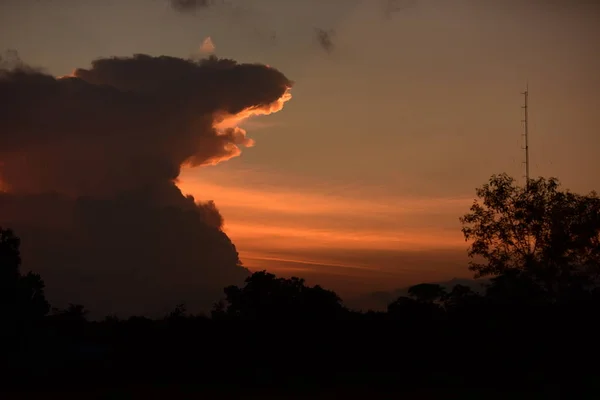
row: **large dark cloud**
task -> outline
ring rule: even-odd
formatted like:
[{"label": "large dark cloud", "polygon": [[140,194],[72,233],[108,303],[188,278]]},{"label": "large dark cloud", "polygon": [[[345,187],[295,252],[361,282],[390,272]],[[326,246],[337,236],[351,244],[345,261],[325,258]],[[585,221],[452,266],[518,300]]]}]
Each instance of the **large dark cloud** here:
[{"label": "large dark cloud", "polygon": [[239,64],[231,60],[212,58],[199,61],[137,55],[130,58],[96,59],[90,69],[77,69],[70,77],[56,78],[19,64],[14,68],[0,70],[0,186],[5,192],[0,195],[0,225],[13,227],[23,239],[23,256],[26,266],[43,274],[52,300],[56,302],[81,302],[101,313],[156,313],[162,307],[185,301],[193,307],[204,308],[218,297],[223,286],[243,279],[247,271],[241,267],[235,247],[221,229],[223,219],[213,203],[197,204],[192,197],[183,195],[174,183],[183,164],[196,166],[215,163],[239,155],[239,145],[250,144],[243,130],[232,127],[217,129],[220,121],[250,108],[267,113],[281,107],[280,99],[292,84],[281,72],[263,65]]}]

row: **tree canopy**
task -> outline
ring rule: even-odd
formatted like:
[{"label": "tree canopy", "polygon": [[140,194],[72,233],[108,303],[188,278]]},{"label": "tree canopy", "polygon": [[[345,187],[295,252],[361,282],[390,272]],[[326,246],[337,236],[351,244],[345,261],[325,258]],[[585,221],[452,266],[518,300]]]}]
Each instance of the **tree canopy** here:
[{"label": "tree canopy", "polygon": [[476,277],[501,275],[512,271],[515,276],[526,277],[542,284],[546,290],[554,292],[573,285],[584,285],[596,282],[600,271],[600,199],[594,191],[584,196],[561,189],[559,181],[554,178],[531,179],[526,187],[520,187],[514,179],[505,174],[491,176],[489,182],[476,190],[478,198],[471,207],[469,213],[460,218],[465,239],[471,242],[468,255],[472,258],[470,269],[476,273]]},{"label": "tree canopy", "polygon": [[293,277],[289,279],[279,278],[265,271],[259,271],[246,278],[244,287],[232,286],[226,287],[224,291],[226,296],[225,300],[216,306],[213,315],[226,315],[243,319],[255,320],[278,319],[315,319],[334,318],[343,311],[340,298],[333,292],[318,286],[311,287],[306,285],[303,279]]},{"label": "tree canopy", "polygon": [[445,296],[446,292],[442,286],[438,284],[424,283],[411,286],[408,290],[408,294],[412,297],[418,301],[426,303],[432,303],[436,301],[440,300]]}]

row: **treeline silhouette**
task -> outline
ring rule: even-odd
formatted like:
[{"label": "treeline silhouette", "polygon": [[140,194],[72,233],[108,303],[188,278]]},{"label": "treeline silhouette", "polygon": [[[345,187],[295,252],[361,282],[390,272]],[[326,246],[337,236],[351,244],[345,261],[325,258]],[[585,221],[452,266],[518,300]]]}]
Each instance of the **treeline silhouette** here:
[{"label": "treeline silhouette", "polygon": [[297,278],[285,279],[263,271],[250,275],[242,287],[231,286],[224,289],[224,298],[216,303],[210,315],[191,315],[182,304],[160,320],[140,316],[123,319],[109,316],[100,321],[88,321],[84,305],[72,305],[64,310],[52,310],[45,298],[43,281],[37,274],[20,272],[19,239],[9,229],[0,229],[0,303],[2,319],[2,377],[6,385],[52,389],[176,385],[187,388],[286,387],[296,391],[331,386],[377,391],[434,388],[542,389],[550,396],[567,391],[570,398],[597,386],[600,295],[600,200],[595,193],[581,195],[561,190],[557,180],[540,178],[521,188],[511,177],[497,174],[477,191],[478,199],[461,221],[472,261],[469,267],[477,277],[491,278],[481,293],[459,284],[447,291],[441,285],[425,283],[412,286],[406,296],[395,299],[384,312],[349,310],[335,293]]}]

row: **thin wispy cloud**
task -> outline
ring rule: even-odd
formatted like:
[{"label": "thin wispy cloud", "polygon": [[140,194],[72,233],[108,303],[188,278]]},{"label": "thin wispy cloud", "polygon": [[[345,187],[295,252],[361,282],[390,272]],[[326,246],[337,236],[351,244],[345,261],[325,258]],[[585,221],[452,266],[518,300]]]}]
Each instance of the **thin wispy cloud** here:
[{"label": "thin wispy cloud", "polygon": [[328,229],[317,229],[307,226],[282,226],[276,223],[278,218],[274,217],[270,225],[265,225],[265,221],[249,224],[242,224],[234,222],[227,222],[223,229],[239,243],[258,240],[263,243],[269,243],[276,248],[317,248],[324,247],[343,248],[348,247],[355,248],[391,250],[408,250],[457,247],[465,243],[460,237],[460,232],[456,235],[447,233],[410,231],[377,231],[366,228],[361,230]]},{"label": "thin wispy cloud", "polygon": [[[359,213],[375,214],[382,213],[387,215],[402,214],[428,213],[434,210],[454,210],[472,202],[473,196],[443,198],[391,197],[368,200],[368,193],[359,197],[351,191],[345,195],[323,193],[310,188],[263,187],[255,189],[251,187],[238,186],[234,181],[229,185],[205,179],[202,174],[194,176],[185,174],[178,185],[186,192],[193,193],[202,198],[207,195],[216,200],[221,208],[240,208],[266,210],[279,213],[302,214],[353,215]],[[370,190],[366,187],[365,192]]]}]

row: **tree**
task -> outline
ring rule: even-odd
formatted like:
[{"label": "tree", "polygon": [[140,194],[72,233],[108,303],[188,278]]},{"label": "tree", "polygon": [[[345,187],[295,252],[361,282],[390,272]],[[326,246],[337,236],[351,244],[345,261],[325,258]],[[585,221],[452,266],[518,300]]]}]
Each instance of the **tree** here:
[{"label": "tree", "polygon": [[344,311],[341,300],[334,292],[324,289],[319,286],[308,287],[303,279],[293,277],[289,279],[279,278],[265,271],[254,273],[246,279],[244,287],[230,286],[224,289],[226,297],[224,301],[217,303],[212,316],[226,316],[249,320],[270,320],[275,321],[283,319],[323,319],[334,318]]},{"label": "tree", "polygon": [[481,299],[481,296],[470,288],[471,287],[465,285],[457,284],[452,289],[449,293],[445,294],[443,298],[444,302],[444,305],[447,310],[456,310],[461,308],[470,306],[474,304]]},{"label": "tree", "polygon": [[20,250],[20,239],[9,229],[3,229],[0,226],[0,285],[2,285],[2,289],[7,289],[7,285],[14,286],[20,275],[19,270],[21,263]]},{"label": "tree", "polygon": [[31,318],[38,319],[46,315],[50,309],[50,305],[46,299],[44,291],[45,287],[45,284],[40,275],[30,272],[19,278],[17,292],[19,297],[17,301],[19,305],[19,309],[22,314]]},{"label": "tree", "polygon": [[411,322],[417,322],[422,323],[437,320],[443,317],[444,311],[440,304],[446,294],[445,290],[440,284],[422,283],[409,287],[408,292],[409,297],[403,296],[399,297],[387,306],[388,315],[393,319]]},{"label": "tree", "polygon": [[491,176],[491,180],[476,191],[479,200],[475,200],[469,213],[460,218],[465,239],[471,242],[468,255],[472,258],[470,269],[476,273],[476,277],[501,275],[513,271],[512,276],[535,281],[554,294],[568,286],[581,286],[595,282],[600,272],[600,200],[594,191],[584,196],[561,189],[558,180],[554,178],[530,179],[526,188],[518,186],[515,180],[505,174]]},{"label": "tree", "polygon": [[486,290],[486,298],[493,301],[496,304],[510,305],[511,304],[520,306],[525,305],[545,304],[550,299],[547,291],[530,277],[522,271],[513,269],[491,279],[491,281]]},{"label": "tree", "polygon": [[409,287],[408,292],[409,296],[415,299],[420,302],[427,303],[433,303],[442,299],[446,295],[446,291],[441,285],[437,284],[426,283],[422,283]]},{"label": "tree", "polygon": [[87,322],[87,316],[89,312],[83,305],[79,304],[71,304],[65,309],[53,309],[53,317],[60,320],[65,321],[76,323],[83,323]]},{"label": "tree", "polygon": [[0,226],[0,312],[3,318],[13,322],[27,323],[40,319],[49,312],[50,307],[45,297],[44,288],[44,283],[40,276],[31,272],[24,275],[20,273],[21,260],[20,253],[20,239],[9,229],[2,229]]},{"label": "tree", "polygon": [[182,303],[177,305],[176,305],[175,309],[168,313],[166,317],[167,320],[174,320],[186,317],[187,309],[186,304]]},{"label": "tree", "polygon": [[392,302],[388,304],[387,309],[387,314],[394,316],[408,314],[413,314],[413,310],[415,310],[418,304],[417,301],[409,297],[401,296]]},{"label": "tree", "polygon": [[433,302],[425,301],[421,301],[410,297],[400,296],[387,306],[387,313],[390,318],[411,324],[417,323],[420,324],[432,322],[441,319],[444,315],[444,311],[440,305]]}]

